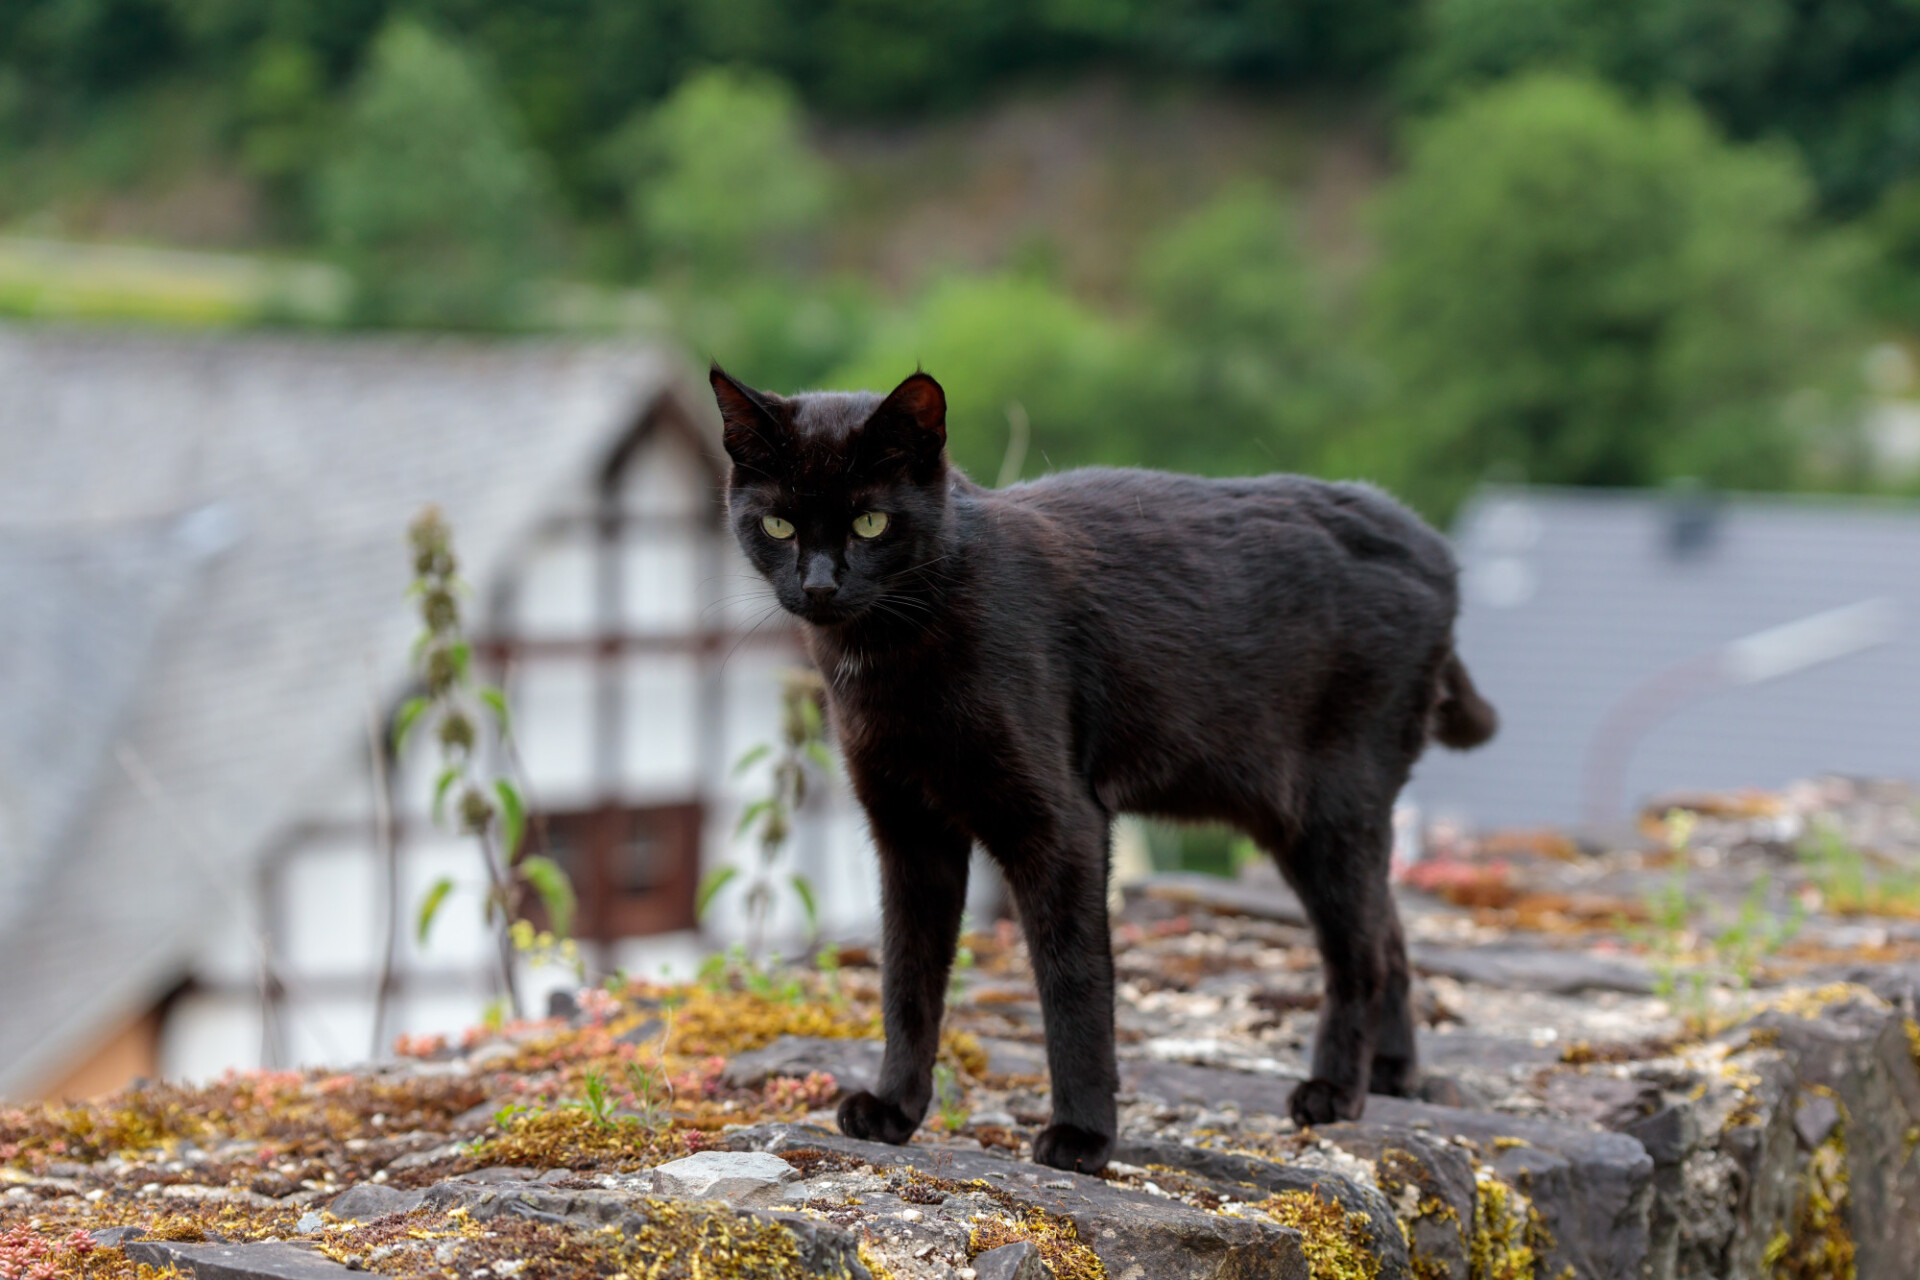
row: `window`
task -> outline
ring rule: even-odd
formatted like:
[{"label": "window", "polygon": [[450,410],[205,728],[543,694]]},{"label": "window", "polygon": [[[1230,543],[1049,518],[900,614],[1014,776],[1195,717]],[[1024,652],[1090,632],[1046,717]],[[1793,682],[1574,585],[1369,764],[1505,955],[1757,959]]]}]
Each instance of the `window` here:
[{"label": "window", "polygon": [[695,802],[642,807],[608,807],[594,810],[551,813],[535,819],[535,827],[543,827],[548,849],[570,877],[579,899],[576,935],[607,944],[620,938],[694,928],[703,807]]}]

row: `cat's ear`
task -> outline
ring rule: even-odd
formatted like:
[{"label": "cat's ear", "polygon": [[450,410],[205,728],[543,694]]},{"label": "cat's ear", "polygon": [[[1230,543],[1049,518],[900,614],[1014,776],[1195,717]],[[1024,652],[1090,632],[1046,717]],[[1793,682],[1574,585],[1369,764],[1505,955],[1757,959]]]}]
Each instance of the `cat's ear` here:
[{"label": "cat's ear", "polygon": [[723,446],[734,463],[749,470],[770,474],[787,434],[787,429],[769,396],[748,387],[734,379],[715,363],[710,367],[710,381],[723,421]]},{"label": "cat's ear", "polygon": [[925,372],[916,372],[897,386],[868,419],[867,430],[883,438],[892,454],[905,457],[922,466],[938,460],[946,442],[946,397],[938,382]]}]

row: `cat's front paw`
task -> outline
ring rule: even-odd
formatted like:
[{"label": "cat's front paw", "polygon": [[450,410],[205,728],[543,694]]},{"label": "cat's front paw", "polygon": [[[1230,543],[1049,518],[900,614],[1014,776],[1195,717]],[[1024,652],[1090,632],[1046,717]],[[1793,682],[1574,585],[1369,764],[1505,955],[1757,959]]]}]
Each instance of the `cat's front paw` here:
[{"label": "cat's front paw", "polygon": [[1360,1118],[1364,1107],[1364,1099],[1351,1090],[1324,1079],[1315,1078],[1303,1082],[1296,1087],[1289,1098],[1289,1112],[1296,1125],[1302,1128]]},{"label": "cat's front paw", "polygon": [[848,1095],[840,1104],[837,1114],[838,1126],[843,1134],[859,1139],[877,1141],[898,1145],[908,1141],[918,1124],[918,1120],[909,1116],[899,1107],[865,1090]]},{"label": "cat's front paw", "polygon": [[1068,1124],[1054,1124],[1046,1127],[1035,1138],[1033,1144],[1033,1159],[1036,1163],[1069,1171],[1091,1174],[1096,1173],[1106,1165],[1115,1141],[1112,1136]]}]

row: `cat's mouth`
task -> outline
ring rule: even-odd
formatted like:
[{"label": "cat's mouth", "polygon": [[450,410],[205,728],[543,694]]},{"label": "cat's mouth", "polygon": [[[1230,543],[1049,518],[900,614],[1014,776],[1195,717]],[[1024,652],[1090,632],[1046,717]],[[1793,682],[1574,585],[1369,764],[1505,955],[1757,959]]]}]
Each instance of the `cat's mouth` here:
[{"label": "cat's mouth", "polygon": [[853,620],[866,610],[862,606],[836,598],[828,601],[805,600],[796,606],[789,606],[791,612],[811,625],[828,626],[840,624]]}]

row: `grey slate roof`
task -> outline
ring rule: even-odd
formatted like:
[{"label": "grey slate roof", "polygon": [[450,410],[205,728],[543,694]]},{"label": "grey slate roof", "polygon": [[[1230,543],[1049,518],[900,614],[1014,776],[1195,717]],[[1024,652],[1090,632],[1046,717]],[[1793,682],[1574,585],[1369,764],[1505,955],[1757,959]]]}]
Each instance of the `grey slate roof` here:
[{"label": "grey slate roof", "polygon": [[1621,698],[1650,677],[1740,637],[1836,608],[1882,598],[1893,621],[1888,642],[1772,681],[1677,697],[1631,753],[1622,802],[1629,806],[1671,789],[1773,786],[1820,773],[1920,778],[1920,505],[1834,499],[1732,496],[1710,506],[1653,493],[1490,487],[1464,508],[1454,531],[1464,574],[1458,650],[1504,720],[1495,742],[1466,755],[1433,748],[1417,768],[1410,794],[1430,816],[1455,815],[1485,826],[1576,823],[1584,819],[1583,776],[1596,731]]},{"label": "grey slate roof", "polygon": [[[389,698],[401,686],[409,634],[403,528],[426,501],[440,502],[455,529],[471,580],[482,581],[540,515],[583,484],[659,398],[685,386],[680,365],[662,350],[628,345],[403,338],[204,336],[0,326],[0,1096],[19,1095],[177,979],[198,932],[221,905],[215,874],[244,889],[250,862],[364,739],[369,694]],[[159,814],[120,761],[123,748],[151,773],[173,815]]]}]

